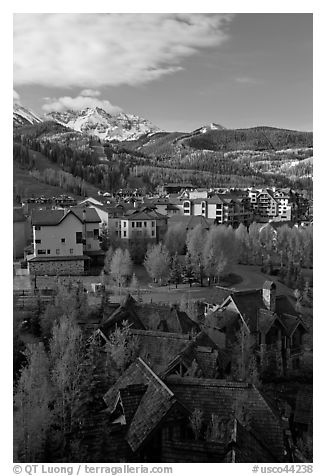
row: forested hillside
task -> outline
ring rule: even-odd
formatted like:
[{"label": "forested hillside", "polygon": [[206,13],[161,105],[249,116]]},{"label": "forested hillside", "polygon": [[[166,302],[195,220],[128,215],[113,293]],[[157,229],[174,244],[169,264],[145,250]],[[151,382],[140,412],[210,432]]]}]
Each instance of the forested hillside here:
[{"label": "forested hillside", "polygon": [[[70,188],[83,195],[86,181],[97,189],[114,192],[122,188],[142,188],[146,191],[154,191],[157,185],[172,181],[189,181],[199,187],[224,187],[277,186],[312,190],[312,133],[308,133],[261,127],[237,130],[210,130],[188,134],[180,132],[149,134],[136,141],[114,142],[102,142],[96,137],[70,130],[54,122],[44,122],[15,129],[14,136],[17,157],[18,144],[42,154],[52,166],[76,178],[75,182],[65,175],[58,178],[60,174],[41,171],[41,175],[36,171],[36,175],[41,180],[50,182],[63,180],[71,182]],[[29,163],[30,175],[35,175],[33,164]]]}]

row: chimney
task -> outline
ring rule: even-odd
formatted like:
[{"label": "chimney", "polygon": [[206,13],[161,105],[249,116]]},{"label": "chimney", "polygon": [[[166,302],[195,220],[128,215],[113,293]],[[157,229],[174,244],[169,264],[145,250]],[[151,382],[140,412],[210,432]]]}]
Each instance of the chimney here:
[{"label": "chimney", "polygon": [[87,210],[83,209],[83,215],[82,213],[83,219],[84,224],[86,221],[86,211]]},{"label": "chimney", "polygon": [[272,312],[275,312],[276,304],[276,284],[272,281],[265,281],[262,292],[263,296],[263,301],[266,308]]}]

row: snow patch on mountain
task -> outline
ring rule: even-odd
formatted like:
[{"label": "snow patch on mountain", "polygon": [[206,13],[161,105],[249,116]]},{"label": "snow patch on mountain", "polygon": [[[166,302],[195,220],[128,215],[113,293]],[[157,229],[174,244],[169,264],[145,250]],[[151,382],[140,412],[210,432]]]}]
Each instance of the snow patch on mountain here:
[{"label": "snow patch on mountain", "polygon": [[202,127],[197,129],[192,132],[195,133],[206,133],[213,130],[225,130],[227,129],[223,126],[219,124],[214,123],[210,123],[209,125],[202,126]]},{"label": "snow patch on mountain", "polygon": [[13,123],[14,127],[17,127],[32,124],[37,124],[43,122],[43,120],[37,115],[32,111],[24,107],[19,104],[15,103],[13,106]]},{"label": "snow patch on mountain", "polygon": [[45,117],[77,131],[97,136],[102,140],[106,140],[110,141],[114,140],[121,141],[136,140],[142,135],[155,133],[160,131],[160,129],[147,120],[132,114],[119,113],[115,115],[111,115],[99,107],[89,108],[79,111],[52,112],[45,115]]}]

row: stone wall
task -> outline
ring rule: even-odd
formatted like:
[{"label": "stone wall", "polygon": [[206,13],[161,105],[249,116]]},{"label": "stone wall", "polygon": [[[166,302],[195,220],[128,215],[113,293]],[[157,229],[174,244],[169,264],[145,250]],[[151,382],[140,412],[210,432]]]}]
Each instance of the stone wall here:
[{"label": "stone wall", "polygon": [[84,260],[63,260],[61,261],[52,261],[36,262],[30,261],[28,264],[30,274],[39,275],[84,275]]}]

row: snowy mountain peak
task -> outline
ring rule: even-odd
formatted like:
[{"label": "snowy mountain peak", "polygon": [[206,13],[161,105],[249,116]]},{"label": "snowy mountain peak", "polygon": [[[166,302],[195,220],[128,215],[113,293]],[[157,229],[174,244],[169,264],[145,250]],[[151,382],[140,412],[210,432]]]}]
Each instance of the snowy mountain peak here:
[{"label": "snowy mountain peak", "polygon": [[74,111],[70,110],[63,112],[53,112],[46,114],[46,118],[50,119],[77,131],[86,133],[97,136],[103,140],[116,140],[120,141],[129,140],[137,140],[140,136],[160,131],[161,130],[147,120],[135,115],[123,113],[112,115],[99,107],[87,108],[80,111]]},{"label": "snowy mountain peak", "polygon": [[14,127],[17,127],[26,125],[35,124],[43,122],[43,120],[37,115],[32,111],[24,107],[17,103],[14,103],[13,108],[13,123]]}]

